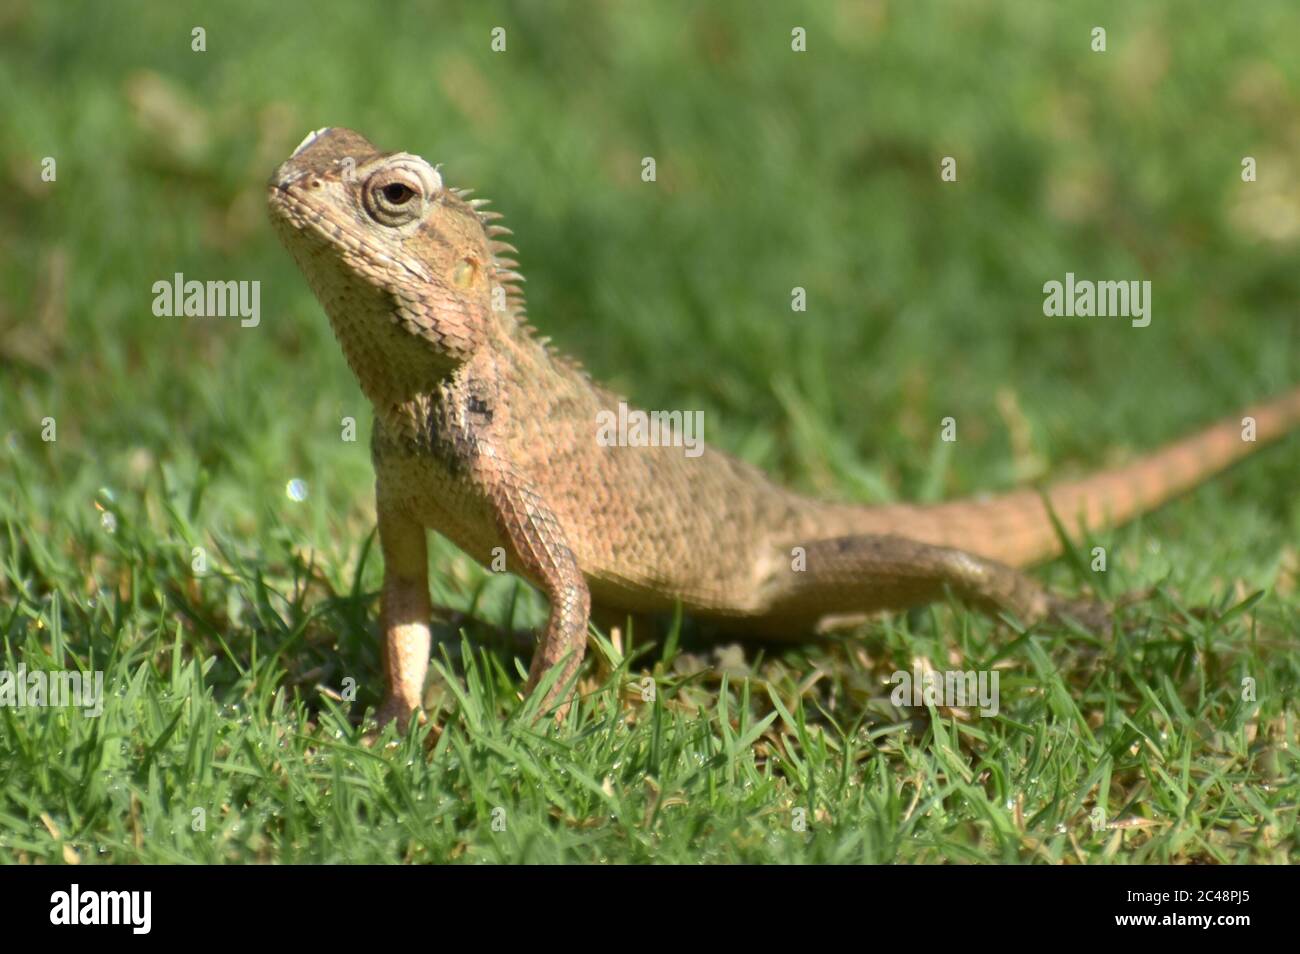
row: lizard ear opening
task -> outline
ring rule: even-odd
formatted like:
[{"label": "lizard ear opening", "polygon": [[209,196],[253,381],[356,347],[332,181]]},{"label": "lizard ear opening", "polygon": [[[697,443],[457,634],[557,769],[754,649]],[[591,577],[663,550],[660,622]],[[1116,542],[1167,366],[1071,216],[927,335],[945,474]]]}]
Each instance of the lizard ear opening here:
[{"label": "lizard ear opening", "polygon": [[459,288],[468,288],[475,280],[479,271],[479,262],[470,256],[458,263],[452,274],[452,280],[454,285]]}]

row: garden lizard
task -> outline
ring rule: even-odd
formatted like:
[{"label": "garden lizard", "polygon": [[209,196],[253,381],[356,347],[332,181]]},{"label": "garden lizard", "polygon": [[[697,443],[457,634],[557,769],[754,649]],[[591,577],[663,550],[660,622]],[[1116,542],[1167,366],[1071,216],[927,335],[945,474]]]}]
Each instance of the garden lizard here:
[{"label": "garden lizard", "polygon": [[[690,457],[678,446],[616,446],[598,439],[598,420],[622,401],[531,333],[508,231],[467,192],[445,186],[439,169],[412,153],[380,151],[355,131],[330,127],[311,134],[275,172],[267,188],[272,221],[329,317],[335,335],[375,415],[372,444],[378,531],[384,566],[381,608],[386,696],[378,717],[405,725],[419,706],[431,649],[426,530],[435,529],[483,565],[504,555],[507,568],[538,586],[549,600],[549,616],[532,659],[525,692],[555,666],[562,667],[545,702],[559,704],[583,657],[593,604],[633,613],[675,610],[728,621],[751,634],[778,636],[809,632],[821,617],[915,606],[950,593],[984,610],[1006,612],[1027,622],[1065,615],[1092,627],[1106,626],[1106,609],[1091,600],[1058,598],[1017,568],[1058,555],[1062,545],[1052,512],[1071,530],[1087,531],[1155,507],[1300,423],[1300,388],[1125,465],[1040,492],[1026,488],[989,499],[936,504],[863,506],[819,501],[784,489],[754,467],[714,449]],[[1253,419],[1254,441],[1244,436],[1244,418]]]}]

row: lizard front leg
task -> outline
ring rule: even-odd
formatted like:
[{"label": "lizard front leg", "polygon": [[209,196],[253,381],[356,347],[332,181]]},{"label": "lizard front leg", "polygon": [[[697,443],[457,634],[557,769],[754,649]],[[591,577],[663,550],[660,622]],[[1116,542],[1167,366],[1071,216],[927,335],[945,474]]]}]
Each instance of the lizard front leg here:
[{"label": "lizard front leg", "polygon": [[559,519],[536,492],[508,471],[495,469],[486,475],[498,526],[520,564],[519,570],[539,583],[550,604],[550,613],[531,662],[525,693],[531,693],[546,674],[558,664],[563,667],[542,703],[543,709],[556,705],[556,719],[562,719],[568,711],[568,704],[557,705],[581,663],[585,650],[591,607],[589,590]]},{"label": "lizard front leg", "polygon": [[1054,596],[1032,578],[1011,567],[961,550],[922,543],[903,537],[888,535],[858,535],[814,541],[805,545],[805,569],[781,571],[769,610],[773,619],[811,621],[831,613],[904,609],[934,601],[949,592],[986,613],[1008,612],[1027,622],[1069,616],[1093,630],[1105,630],[1110,616],[1104,605],[1090,600],[1073,600]]},{"label": "lizard front leg", "polygon": [[420,707],[431,651],[430,615],[432,610],[427,580],[427,542],[425,528],[409,514],[386,501],[382,493],[376,494],[379,537],[384,561],[384,576],[381,613],[383,636],[381,655],[387,693],[377,715],[381,725],[396,719],[401,730],[405,731],[412,713]]}]

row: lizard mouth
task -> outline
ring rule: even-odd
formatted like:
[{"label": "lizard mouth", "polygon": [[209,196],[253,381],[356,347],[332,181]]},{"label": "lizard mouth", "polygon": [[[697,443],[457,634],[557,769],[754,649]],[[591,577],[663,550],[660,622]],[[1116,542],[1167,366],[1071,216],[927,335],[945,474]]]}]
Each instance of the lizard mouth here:
[{"label": "lizard mouth", "polygon": [[312,236],[315,231],[309,226],[308,211],[302,202],[290,193],[285,185],[273,182],[267,187],[267,205],[272,225],[285,243],[302,241],[309,236],[317,237],[323,242],[324,236]]},{"label": "lizard mouth", "polygon": [[307,201],[296,186],[298,178],[289,176],[281,177],[278,173],[267,186],[267,201],[272,220],[279,227],[302,233],[317,233],[321,239],[327,239],[329,231],[325,210]]}]

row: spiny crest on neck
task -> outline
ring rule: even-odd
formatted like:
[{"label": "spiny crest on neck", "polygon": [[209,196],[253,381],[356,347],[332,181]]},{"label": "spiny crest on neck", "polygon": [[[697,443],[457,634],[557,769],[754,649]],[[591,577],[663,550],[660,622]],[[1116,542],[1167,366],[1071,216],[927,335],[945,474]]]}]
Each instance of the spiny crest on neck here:
[{"label": "spiny crest on neck", "polygon": [[476,190],[448,187],[447,191],[470,207],[477,216],[488,239],[488,245],[492,255],[492,265],[494,284],[504,289],[508,314],[522,321],[526,310],[526,305],[521,286],[525,279],[517,270],[520,264],[513,256],[518,255],[518,249],[509,242],[500,240],[500,236],[512,236],[514,231],[496,222],[503,217],[501,213],[484,208],[492,202],[485,198],[469,198]]},{"label": "spiny crest on neck", "polygon": [[543,335],[527,320],[525,295],[521,286],[527,280],[518,270],[518,249],[510,242],[501,240],[503,236],[512,236],[514,231],[499,223],[504,217],[502,213],[486,208],[492,200],[484,198],[470,198],[477,190],[448,187],[447,191],[471,207],[482,224],[492,256],[492,275],[494,284],[504,290],[504,312],[514,329],[531,339],[553,360],[569,367],[586,377],[588,376],[580,361],[557,350],[548,336]]}]

